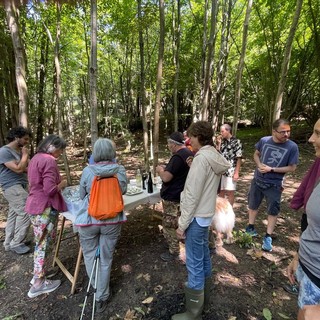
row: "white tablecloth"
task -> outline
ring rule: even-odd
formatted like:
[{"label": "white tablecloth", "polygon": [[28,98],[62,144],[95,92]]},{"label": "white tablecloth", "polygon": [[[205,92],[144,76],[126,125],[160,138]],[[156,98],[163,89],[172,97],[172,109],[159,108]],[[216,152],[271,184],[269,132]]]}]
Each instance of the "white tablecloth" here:
[{"label": "white tablecloth", "polygon": [[[124,205],[124,210],[129,211],[135,208],[139,205],[144,204],[155,204],[161,200],[160,193],[160,189],[154,186],[154,192],[150,194],[145,190],[141,193],[134,195],[123,195]],[[65,218],[74,222],[76,213],[80,206],[81,202],[79,195],[79,186],[72,186],[64,189],[63,193],[62,193],[68,208],[68,211],[61,213]]]}]

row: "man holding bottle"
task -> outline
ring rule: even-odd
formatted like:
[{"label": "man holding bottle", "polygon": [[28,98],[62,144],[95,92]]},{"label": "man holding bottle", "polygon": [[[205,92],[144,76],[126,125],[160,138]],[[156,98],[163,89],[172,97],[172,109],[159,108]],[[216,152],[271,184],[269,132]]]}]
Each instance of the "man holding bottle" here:
[{"label": "man holding bottle", "polygon": [[157,166],[156,171],[162,180],[163,184],[160,193],[162,199],[164,215],[162,224],[163,228],[163,233],[169,247],[169,251],[161,254],[160,256],[163,261],[167,262],[178,258],[180,250],[179,247],[179,241],[176,236],[176,231],[178,224],[178,219],[180,215],[180,194],[183,189],[189,171],[189,167],[186,160],[190,157],[193,157],[193,153],[185,146],[183,136],[181,132],[173,132],[168,139],[168,148],[172,154],[168,164],[165,166]]}]

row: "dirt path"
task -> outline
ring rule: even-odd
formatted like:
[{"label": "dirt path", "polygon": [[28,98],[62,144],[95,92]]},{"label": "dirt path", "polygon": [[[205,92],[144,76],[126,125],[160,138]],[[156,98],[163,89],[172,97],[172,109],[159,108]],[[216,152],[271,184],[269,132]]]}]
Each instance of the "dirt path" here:
[{"label": "dirt path", "polygon": [[[237,243],[220,247],[212,257],[214,272],[212,279],[213,286],[210,301],[210,311],[203,316],[203,320],[227,320],[296,319],[296,297],[285,292],[282,287],[286,282],[285,271],[289,260],[297,247],[300,213],[293,212],[288,206],[288,200],[298,185],[301,178],[309,166],[313,155],[309,152],[301,154],[303,158],[296,174],[286,177],[281,216],[277,226],[273,252],[249,254],[248,249],[240,248]],[[130,319],[169,320],[173,314],[184,309],[183,302],[183,285],[186,279],[186,267],[177,261],[168,263],[162,262],[159,256],[165,250],[165,242],[159,230],[160,221],[152,216],[152,207],[140,206],[128,214],[128,222],[123,226],[121,238],[114,256],[111,282],[113,297],[105,313],[96,319]],[[75,295],[70,295],[70,283],[60,271],[55,277],[62,280],[62,286],[55,292],[32,299],[27,298],[32,271],[32,254],[17,256],[10,252],[5,252],[1,244],[0,249],[0,299],[1,303],[0,318],[8,320],[19,319],[79,319],[88,281],[83,264],[82,264]],[[247,222],[246,196],[253,170],[253,161],[248,157],[243,165],[242,178],[239,182],[235,208],[236,216],[236,230],[243,230]],[[76,237],[64,242],[61,249],[61,256],[65,264],[72,269],[76,261],[77,245]],[[266,215],[261,208],[256,226],[260,236],[255,241],[259,248],[265,231]],[[4,200],[0,195],[0,238],[3,239],[5,221],[7,206]],[[133,155],[130,159],[126,156],[128,169],[133,169],[138,160]],[[92,297],[90,297],[85,319],[90,319]],[[269,310],[273,318],[262,315],[264,308],[266,316]],[[72,235],[72,228],[67,228],[67,234]],[[161,207],[155,208],[160,213]]]}]

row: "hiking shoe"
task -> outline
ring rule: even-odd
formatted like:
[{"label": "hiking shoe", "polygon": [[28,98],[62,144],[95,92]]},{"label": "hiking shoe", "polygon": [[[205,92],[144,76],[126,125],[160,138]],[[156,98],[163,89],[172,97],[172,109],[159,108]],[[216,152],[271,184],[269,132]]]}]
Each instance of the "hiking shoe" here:
[{"label": "hiking shoe", "polygon": [[163,261],[168,262],[175,260],[178,256],[178,254],[172,254],[169,252],[164,252],[166,253],[162,253],[160,256],[160,257]]},{"label": "hiking shoe", "polygon": [[42,284],[38,287],[37,288],[33,286],[30,289],[28,293],[28,297],[31,298],[37,297],[39,295],[52,292],[60,286],[61,282],[60,280],[49,280],[45,279]]},{"label": "hiking shoe", "polygon": [[270,252],[272,251],[272,238],[270,237],[266,237],[266,235],[263,239],[262,249],[265,251]]},{"label": "hiking shoe", "polygon": [[97,300],[96,303],[96,312],[99,313],[103,313],[107,307],[109,301],[110,301],[112,294],[110,290],[110,293],[107,299],[108,300]]},{"label": "hiking shoe", "polygon": [[287,284],[283,286],[283,289],[287,292],[294,295],[298,295],[299,293],[299,289],[298,285],[294,284],[293,285],[289,284]]},{"label": "hiking shoe", "polygon": [[30,247],[26,246],[24,243],[23,243],[19,244],[20,245],[14,247],[10,247],[10,251],[11,251],[17,254],[22,255],[28,253],[30,251]]},{"label": "hiking shoe", "polygon": [[245,230],[245,232],[253,237],[258,236],[258,235],[257,231],[253,228],[250,228],[248,225]]}]

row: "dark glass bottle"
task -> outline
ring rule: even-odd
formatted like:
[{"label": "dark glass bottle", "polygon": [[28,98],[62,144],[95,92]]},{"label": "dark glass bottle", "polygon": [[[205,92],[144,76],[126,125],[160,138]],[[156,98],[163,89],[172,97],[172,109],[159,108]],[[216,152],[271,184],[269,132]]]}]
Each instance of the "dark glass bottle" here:
[{"label": "dark glass bottle", "polygon": [[147,192],[149,193],[153,193],[153,183],[151,171],[149,173],[147,187]]}]

